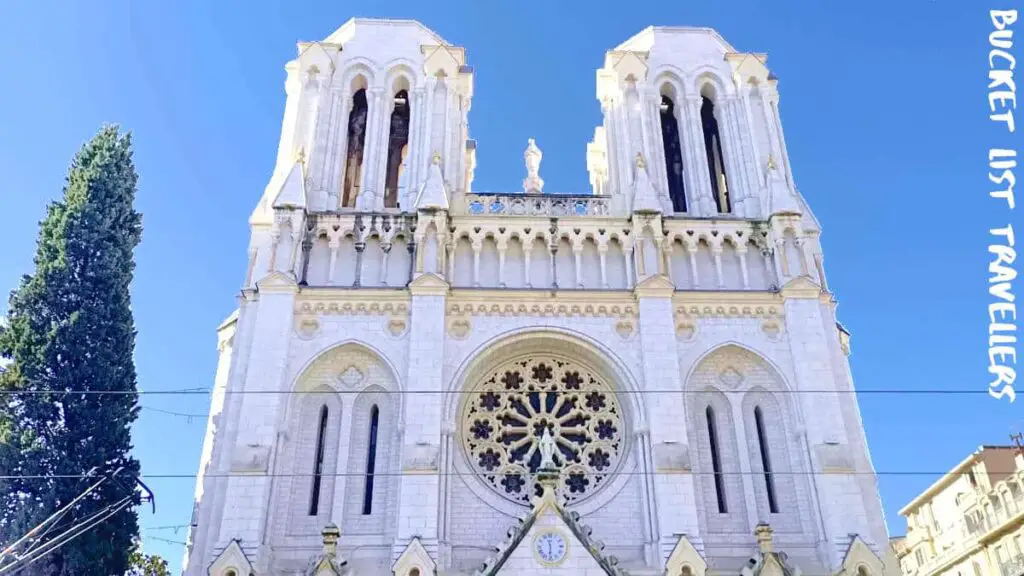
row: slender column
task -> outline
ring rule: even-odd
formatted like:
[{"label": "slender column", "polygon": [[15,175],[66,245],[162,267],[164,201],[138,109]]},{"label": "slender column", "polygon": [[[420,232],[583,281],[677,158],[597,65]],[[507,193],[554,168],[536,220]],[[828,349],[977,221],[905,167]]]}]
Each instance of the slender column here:
[{"label": "slender column", "polygon": [[480,256],[482,249],[482,242],[473,241],[472,245],[473,255],[473,260],[472,281],[474,287],[480,287],[479,268]]},{"label": "slender column", "polygon": [[610,287],[607,276],[607,256],[608,248],[606,243],[598,247],[599,258],[600,276],[601,287],[606,289]]},{"label": "slender column", "polygon": [[446,245],[446,250],[449,255],[447,263],[448,265],[448,277],[447,279],[449,283],[454,282],[457,243],[453,240]]},{"label": "slender column", "polygon": [[551,288],[558,289],[557,266],[556,257],[558,249],[557,243],[550,244],[549,257],[549,262],[551,278]]},{"label": "slender column", "polygon": [[775,241],[775,265],[777,274],[781,285],[784,281],[784,279],[790,275],[788,260],[785,247],[785,242],[784,238],[777,238]]},{"label": "slender column", "polygon": [[505,263],[506,259],[507,243],[501,242],[498,246],[498,256],[499,260],[498,273],[498,286],[502,288],[506,288],[505,275]]},{"label": "slender column", "polygon": [[387,279],[389,256],[392,245],[389,241],[388,243],[381,243],[381,250],[383,251],[381,269],[379,275],[379,283],[382,287],[387,285]]},{"label": "slender column", "polygon": [[724,288],[724,277],[722,267],[722,255],[723,249],[720,243],[716,243],[710,247],[713,255],[716,278],[716,283],[718,288]]},{"label": "slender column", "polygon": [[363,257],[363,252],[366,246],[365,241],[357,241],[355,244],[356,255],[355,272],[353,286],[356,287],[361,287],[361,281]]},{"label": "slender column", "polygon": [[647,276],[646,264],[645,260],[646,238],[639,238],[635,244],[632,254],[633,260],[636,267],[637,279],[638,282]]},{"label": "slender column", "polygon": [[742,177],[741,164],[741,153],[742,145],[739,131],[737,125],[737,99],[735,95],[729,95],[722,98],[722,111],[721,118],[724,122],[727,137],[723,139],[725,143],[723,152],[726,156],[723,160],[726,165],[727,175],[727,182],[726,187],[733,214],[741,215],[742,203],[745,196],[746,187]]},{"label": "slender column", "polygon": [[742,278],[742,285],[743,289],[750,289],[749,279],[749,275],[747,259],[747,255],[748,251],[745,245],[740,245],[735,249],[739,258]]},{"label": "slender column", "polygon": [[669,238],[664,239],[662,251],[664,259],[665,273],[666,277],[675,284],[672,263],[672,254],[674,241]]},{"label": "slender column", "polygon": [[[360,181],[359,196],[356,200],[356,206],[362,209],[373,209],[373,204],[367,206],[365,203],[366,199],[365,195],[371,191],[376,196],[375,169],[375,157],[377,153],[377,148],[376,144],[379,120],[381,113],[381,99],[383,91],[381,88],[373,88],[368,91],[367,105],[368,105],[367,121],[365,125],[363,161]],[[373,191],[367,188],[372,185]]]},{"label": "slender column", "polygon": [[451,142],[452,134],[451,125],[452,127],[453,89],[453,84],[452,79],[444,79],[445,87],[443,137],[443,161],[445,169],[443,174],[446,185],[451,189],[451,182],[456,179],[453,174],[455,170],[453,165],[455,160],[451,152],[452,146]]},{"label": "slender column", "polygon": [[581,244],[580,246],[573,246],[574,263],[576,284],[577,288],[584,288],[584,284],[581,269],[583,248]]},{"label": "slender column", "polygon": [[407,282],[411,282],[415,278],[417,253],[421,252],[416,248],[419,244],[414,237],[407,244],[407,250],[410,256],[409,261],[410,262],[409,266]]},{"label": "slender column", "polygon": [[342,92],[339,105],[340,109],[338,126],[336,127],[337,139],[338,144],[333,148],[335,152],[331,166],[331,174],[328,192],[335,201],[327,207],[332,210],[340,207],[345,176],[348,148],[348,125],[352,102],[352,95],[347,89]]},{"label": "slender column", "polygon": [[817,271],[819,283],[823,290],[827,292],[828,290],[827,282],[825,276],[823,266],[823,255],[819,253],[814,255],[815,265]]},{"label": "slender column", "polygon": [[691,275],[693,279],[693,288],[696,289],[700,287],[700,282],[698,274],[698,269],[696,259],[696,255],[699,248],[697,244],[685,246],[687,253],[691,270]]},{"label": "slender column", "polygon": [[302,228],[295,226],[293,220],[293,228],[298,228],[292,230],[291,235],[292,241],[291,250],[289,258],[288,271],[295,275],[297,270],[296,266],[299,253],[302,247],[301,238],[302,240]]},{"label": "slender column", "polygon": [[625,187],[621,184],[620,177],[620,171],[617,159],[618,152],[616,147],[618,136],[618,130],[616,124],[616,109],[611,99],[607,99],[601,102],[603,115],[606,119],[606,159],[608,166],[608,187],[610,187],[613,194],[620,197],[625,193]]},{"label": "slender column", "polygon": [[615,114],[617,141],[612,144],[619,159],[619,168],[620,190],[627,200],[627,207],[631,209],[633,203],[630,193],[632,181],[632,173],[629,167],[633,166],[629,152],[630,142],[630,133],[628,123],[628,116],[625,104],[625,98],[614,107]]},{"label": "slender column", "polygon": [[378,117],[378,135],[375,140],[374,169],[374,199],[373,210],[379,211],[384,209],[386,163],[389,148],[390,128],[390,118],[393,108],[393,95],[382,91],[378,97],[378,106],[380,110]]},{"label": "slender column", "polygon": [[410,96],[411,101],[410,114],[409,141],[409,154],[407,160],[407,166],[408,174],[406,179],[407,185],[405,192],[405,198],[400,199],[403,211],[408,212],[413,210],[412,204],[415,200],[415,194],[419,187],[420,169],[420,158],[424,154],[422,137],[420,133],[424,120],[423,100],[424,88],[420,86],[413,90]]},{"label": "slender column", "polygon": [[632,288],[634,284],[633,256],[632,258],[633,250],[632,245],[623,246],[624,254],[626,281],[627,288]]},{"label": "slender column", "polygon": [[432,135],[433,110],[435,103],[435,93],[437,78],[433,77],[427,79],[424,95],[424,115],[423,130],[421,136],[421,142],[422,154],[419,160],[419,174],[421,178],[425,178],[428,168],[428,163],[434,152],[433,148]]},{"label": "slender column", "polygon": [[[778,264],[772,256],[771,250],[766,245],[760,249],[763,257],[766,271],[770,274],[774,273],[775,277],[775,284],[780,287],[784,283],[778,268]],[[769,278],[769,284],[771,284],[771,280]]]},{"label": "slender column", "polygon": [[688,133],[694,142],[693,151],[695,158],[693,165],[695,180],[695,195],[700,207],[700,216],[711,216],[718,213],[711,189],[710,174],[704,142],[704,137],[700,111],[702,103],[700,96],[686,99],[692,125]]},{"label": "slender column", "polygon": [[313,243],[312,236],[308,234],[302,243],[301,276],[300,285],[304,286],[308,285],[308,270],[310,258],[310,255]]},{"label": "slender column", "polygon": [[810,252],[810,244],[802,237],[797,237],[794,239],[800,255],[800,270],[802,275],[813,276],[811,271],[813,258]]},{"label": "slender column", "polygon": [[524,261],[524,284],[526,288],[532,288],[531,277],[531,257],[533,249],[533,238],[528,238],[524,243],[523,247]]},{"label": "slender column", "polygon": [[328,285],[333,285],[335,281],[335,275],[337,258],[340,246],[340,238],[336,237],[331,237],[329,241],[329,248],[330,252],[328,278]]},{"label": "slender column", "polygon": [[767,89],[760,92],[761,101],[766,123],[766,127],[769,135],[770,153],[775,159],[781,160],[781,151],[779,141],[779,136],[774,118],[773,109],[768,97]]}]

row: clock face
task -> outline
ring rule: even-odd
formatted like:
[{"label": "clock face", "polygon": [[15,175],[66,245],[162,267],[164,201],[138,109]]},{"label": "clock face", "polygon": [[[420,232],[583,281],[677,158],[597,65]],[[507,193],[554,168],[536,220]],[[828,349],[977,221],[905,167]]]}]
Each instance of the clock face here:
[{"label": "clock face", "polygon": [[559,562],[565,557],[567,550],[567,543],[564,537],[558,532],[552,531],[542,533],[534,539],[534,543],[535,551],[542,562],[550,564],[554,564]]}]

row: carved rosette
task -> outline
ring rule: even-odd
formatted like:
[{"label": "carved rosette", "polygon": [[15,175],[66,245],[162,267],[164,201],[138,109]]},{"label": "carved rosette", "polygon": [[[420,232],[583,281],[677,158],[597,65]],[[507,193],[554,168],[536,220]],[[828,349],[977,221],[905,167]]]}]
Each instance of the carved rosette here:
[{"label": "carved rosette", "polygon": [[541,461],[540,440],[546,428],[558,446],[553,458],[560,473],[560,493],[566,503],[581,501],[605,485],[619,466],[624,448],[622,440],[623,424],[620,407],[614,391],[596,372],[570,359],[553,355],[532,355],[507,362],[489,373],[472,390],[463,409],[461,436],[470,463],[490,488],[502,496],[519,504],[528,505],[533,497],[541,494],[536,475]]}]

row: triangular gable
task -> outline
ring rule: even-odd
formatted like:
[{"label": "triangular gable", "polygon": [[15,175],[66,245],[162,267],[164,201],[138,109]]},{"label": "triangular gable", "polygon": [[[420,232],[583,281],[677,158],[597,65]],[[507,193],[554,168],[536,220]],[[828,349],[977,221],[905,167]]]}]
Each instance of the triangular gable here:
[{"label": "triangular gable", "polygon": [[420,576],[433,576],[436,572],[436,564],[429,554],[423,546],[419,539],[414,537],[399,557],[392,566],[392,573],[396,576],[406,576],[411,573],[413,569],[418,569]]},{"label": "triangular gable", "polygon": [[272,207],[276,209],[280,208],[299,209],[304,209],[306,206],[306,198],[305,181],[302,161],[300,157],[293,165],[280,187],[275,197]]},{"label": "triangular gable", "polygon": [[443,70],[445,76],[449,78],[455,78],[459,73],[461,68],[465,63],[465,58],[464,49],[455,47],[442,45],[425,45],[421,47],[421,51],[425,56],[423,66],[424,73],[429,77],[436,76],[439,70]]},{"label": "triangular gable", "polygon": [[[488,559],[477,574],[481,576],[494,576],[505,573],[542,572],[551,576],[572,576],[602,572],[612,576],[624,576],[625,572],[618,567],[618,561],[614,556],[606,557],[601,554],[603,543],[591,540],[591,528],[580,524],[578,514],[565,511],[557,501],[552,481],[541,479],[545,487],[544,495],[534,499],[534,508],[527,516],[520,520],[520,524],[509,529],[507,542],[499,548],[496,556]],[[564,543],[564,553],[556,554],[554,558],[544,559],[542,552],[549,537],[555,542]]]},{"label": "triangular gable", "polygon": [[229,570],[233,570],[238,576],[251,576],[253,573],[253,567],[242,549],[238,540],[232,540],[211,564],[207,571],[208,576],[223,576],[227,574]]},{"label": "triangular gable", "polygon": [[725,57],[732,67],[734,77],[742,84],[746,84],[751,78],[755,79],[760,83],[767,84],[770,73],[766,65],[767,55],[763,54],[743,53],[728,53]]},{"label": "triangular gable", "polygon": [[705,560],[696,550],[685,535],[681,535],[677,543],[668,559],[666,567],[666,573],[674,576],[684,574],[684,569],[688,568],[691,576],[705,576],[707,565]]},{"label": "triangular gable", "polygon": [[858,535],[854,535],[844,557],[842,564],[841,576],[863,576],[859,568],[864,567],[868,576],[881,576],[884,572],[884,563]]},{"label": "triangular gable", "polygon": [[416,210],[449,210],[449,205],[448,194],[440,170],[440,155],[435,152],[428,170],[427,177],[418,194],[415,204]]},{"label": "triangular gable", "polygon": [[628,51],[616,51],[608,53],[608,58],[609,68],[614,69],[621,83],[625,82],[628,77],[632,76],[635,82],[639,84],[645,81],[647,76],[648,66],[646,61],[648,54],[644,52]]}]

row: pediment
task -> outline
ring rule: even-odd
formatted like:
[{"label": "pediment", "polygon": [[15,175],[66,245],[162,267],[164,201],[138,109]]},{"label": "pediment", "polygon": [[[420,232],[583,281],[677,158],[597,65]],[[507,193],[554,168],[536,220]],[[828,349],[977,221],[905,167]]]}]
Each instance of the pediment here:
[{"label": "pediment", "polygon": [[665,275],[655,274],[646,277],[635,286],[634,291],[637,298],[652,297],[671,297],[675,290],[675,286]]},{"label": "pediment", "polygon": [[410,573],[412,569],[416,568],[422,576],[431,576],[435,574],[436,570],[436,564],[424,547],[419,539],[414,537],[399,557],[392,566],[392,571],[395,576],[405,576]]},{"label": "pediment", "polygon": [[783,297],[787,299],[791,298],[800,299],[812,298],[817,299],[821,294],[821,287],[805,274],[792,279],[782,287],[781,292]]},{"label": "pediment", "polygon": [[409,284],[410,292],[414,295],[442,295],[446,294],[449,288],[449,284],[440,276],[434,273],[422,273]]},{"label": "pediment", "polygon": [[322,42],[315,41],[313,42],[305,42],[299,44],[299,60],[305,69],[311,66],[316,66],[321,73],[326,73],[331,76],[336,68],[332,57],[328,51],[328,47],[336,51],[340,50],[340,46]]},{"label": "pediment", "polygon": [[293,274],[276,271],[269,274],[256,282],[258,292],[285,292],[297,290],[297,282]]},{"label": "pediment", "polygon": [[238,540],[232,540],[211,564],[207,571],[208,576],[224,576],[229,570],[233,570],[239,576],[251,576],[253,573],[253,567],[241,547]]},{"label": "pediment", "polygon": [[881,576],[884,572],[884,563],[870,548],[858,534],[854,536],[843,560],[841,573],[845,576],[858,576],[858,571],[861,566],[865,567],[869,576]]},{"label": "pediment", "polygon": [[666,567],[666,573],[672,575],[683,574],[685,568],[689,568],[689,573],[693,576],[704,576],[707,569],[707,565],[704,559],[693,546],[685,535],[681,535],[677,543],[668,559]]}]

